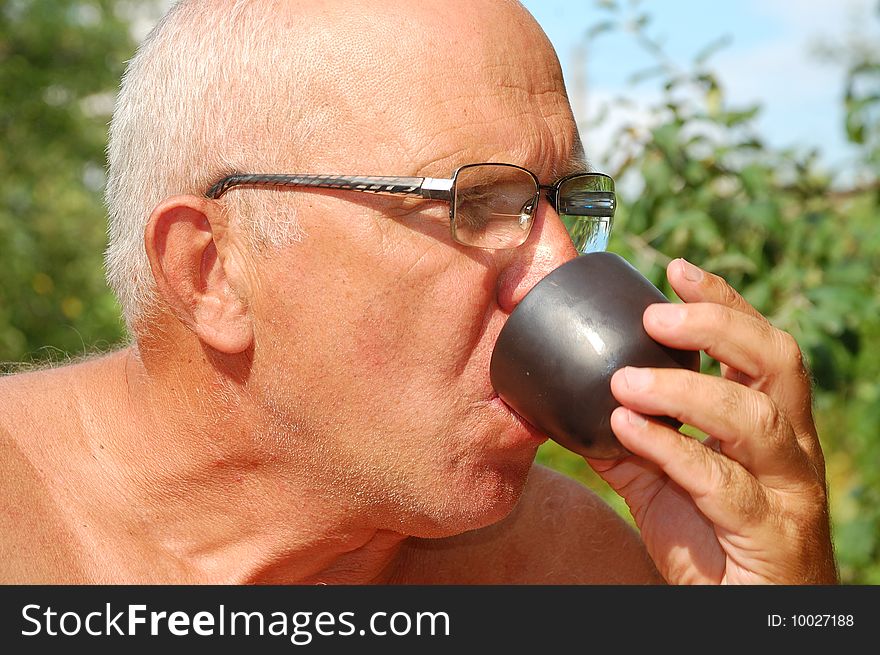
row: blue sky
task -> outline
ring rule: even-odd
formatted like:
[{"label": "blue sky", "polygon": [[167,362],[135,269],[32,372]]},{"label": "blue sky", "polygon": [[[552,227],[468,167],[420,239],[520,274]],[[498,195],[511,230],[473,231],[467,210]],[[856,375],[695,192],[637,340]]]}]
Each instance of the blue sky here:
[{"label": "blue sky", "polygon": [[[850,155],[842,125],[843,68],[814,55],[817,42],[843,42],[849,33],[860,30],[880,43],[880,21],[876,18],[877,0],[744,0],[737,2],[701,2],[697,0],[651,0],[638,3],[639,8],[652,16],[649,33],[663,42],[666,51],[677,62],[686,65],[703,47],[721,36],[730,36],[731,42],[710,59],[711,66],[718,74],[730,104],[737,105],[759,102],[763,107],[758,124],[762,136],[776,146],[819,147],[827,166],[844,167]],[[636,101],[636,108],[610,115],[611,124],[582,132],[589,156],[600,166],[610,145],[607,140],[615,121],[639,122],[648,120],[638,108],[659,95],[657,82],[647,81],[633,87],[627,81],[632,73],[648,66],[652,60],[628,34],[601,35],[588,44],[584,36],[587,28],[610,15],[597,8],[595,0],[522,0],[541,25],[557,50],[578,121],[594,115],[601,104],[621,95]],[[575,94],[579,56],[585,93]],[[630,0],[617,0],[627,14],[632,15]]]}]

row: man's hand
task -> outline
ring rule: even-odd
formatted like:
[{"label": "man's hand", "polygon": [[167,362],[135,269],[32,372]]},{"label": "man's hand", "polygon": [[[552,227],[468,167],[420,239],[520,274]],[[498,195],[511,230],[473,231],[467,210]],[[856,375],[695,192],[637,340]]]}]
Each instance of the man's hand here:
[{"label": "man's hand", "polygon": [[[794,338],[773,326],[721,278],[707,273],[681,260],[674,260],[667,269],[668,280],[685,304],[653,304],[644,314],[644,328],[656,341],[675,348],[705,351],[722,364],[722,378],[676,369],[623,369],[614,374],[611,384],[614,395],[623,406],[612,413],[611,428],[632,455],[618,460],[588,460],[592,467],[626,500],[657,568],[669,583],[822,584],[838,581],[831,543],[823,456],[812,417],[810,380]],[[669,415],[712,435],[702,444],[644,415]]]}]

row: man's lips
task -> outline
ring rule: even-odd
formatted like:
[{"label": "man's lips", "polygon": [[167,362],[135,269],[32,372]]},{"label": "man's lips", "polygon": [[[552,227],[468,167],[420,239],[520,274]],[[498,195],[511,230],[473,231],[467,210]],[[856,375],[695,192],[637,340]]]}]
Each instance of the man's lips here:
[{"label": "man's lips", "polygon": [[532,425],[502,400],[494,390],[488,404],[494,407],[500,412],[506,414],[514,425],[517,433],[524,440],[528,441],[537,446],[547,440],[548,436]]}]

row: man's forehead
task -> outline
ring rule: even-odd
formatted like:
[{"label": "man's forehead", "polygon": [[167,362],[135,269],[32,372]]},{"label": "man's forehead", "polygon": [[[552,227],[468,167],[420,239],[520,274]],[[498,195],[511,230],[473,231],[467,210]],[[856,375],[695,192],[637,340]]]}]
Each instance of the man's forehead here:
[{"label": "man's forehead", "polygon": [[508,50],[503,61],[491,67],[480,63],[462,67],[425,95],[411,98],[399,110],[408,118],[402,123],[388,125],[392,139],[404,146],[401,150],[413,154],[414,175],[445,176],[461,165],[478,162],[503,162],[521,165],[535,172],[543,181],[572,172],[585,170],[584,153],[556,59],[545,59],[540,68],[530,59],[523,60]]},{"label": "man's forehead", "polygon": [[[422,159],[416,162],[412,174],[431,177],[447,177],[460,166],[475,163],[509,163],[525,167],[537,175],[543,185],[571,173],[588,171],[589,167],[574,119],[569,109],[567,119],[554,112],[543,115],[537,105],[527,116],[505,114],[502,107],[498,109],[497,118],[492,125],[461,125],[443,132],[437,137],[429,134],[420,152]],[[432,153],[441,153],[438,158]]]},{"label": "man's forehead", "polygon": [[[403,14],[380,11],[383,0],[360,0],[356,3],[291,3],[281,12],[287,16],[265,25],[264,38],[248,45],[251,60],[264,55],[275,78],[288,81],[272,85],[277,91],[261,103],[266,115],[243,117],[244,153],[261,153],[264,166],[307,172],[446,176],[460,165],[482,161],[502,161],[524,165],[544,177],[583,169],[583,158],[556,55],[537,23],[518,3],[505,1],[472,3],[463,0],[444,3],[442,13],[427,3],[412,3]],[[243,79],[237,93],[253,94],[255,86]]]}]

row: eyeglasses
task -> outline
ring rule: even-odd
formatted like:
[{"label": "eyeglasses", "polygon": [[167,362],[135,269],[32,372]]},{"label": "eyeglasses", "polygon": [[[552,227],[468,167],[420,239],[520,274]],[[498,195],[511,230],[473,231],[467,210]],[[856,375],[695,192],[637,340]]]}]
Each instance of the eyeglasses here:
[{"label": "eyeglasses", "polygon": [[606,249],[616,205],[613,179],[602,173],[576,173],[562,177],[550,185],[541,185],[533,172],[519,166],[501,163],[479,163],[460,166],[450,178],[276,174],[233,174],[221,179],[206,192],[207,198],[216,199],[235,187],[311,187],[410,197],[448,202],[452,239],[459,243],[480,248],[499,249],[515,248],[525,242],[533,225],[541,189],[546,191],[546,197],[565,225],[577,250],[582,253]]}]

